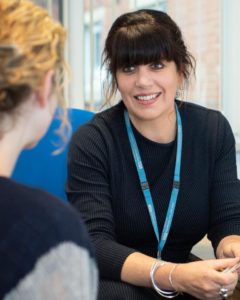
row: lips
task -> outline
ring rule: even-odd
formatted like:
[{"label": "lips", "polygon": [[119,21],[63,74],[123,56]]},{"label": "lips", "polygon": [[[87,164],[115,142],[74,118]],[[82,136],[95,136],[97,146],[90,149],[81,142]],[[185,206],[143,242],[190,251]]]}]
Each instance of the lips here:
[{"label": "lips", "polygon": [[158,97],[161,93],[159,92],[160,93],[156,93],[145,95],[140,95],[134,96],[135,99],[139,101],[151,101]]}]

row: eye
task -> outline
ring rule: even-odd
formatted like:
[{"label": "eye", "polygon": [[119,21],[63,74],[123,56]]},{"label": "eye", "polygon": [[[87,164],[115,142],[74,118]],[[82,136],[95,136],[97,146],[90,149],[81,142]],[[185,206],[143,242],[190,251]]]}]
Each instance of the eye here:
[{"label": "eye", "polygon": [[164,68],[164,64],[160,62],[158,63],[152,63],[150,66],[151,68],[155,70],[159,70]]},{"label": "eye", "polygon": [[129,73],[134,72],[135,68],[135,66],[126,66],[122,68],[122,71],[125,73]]}]

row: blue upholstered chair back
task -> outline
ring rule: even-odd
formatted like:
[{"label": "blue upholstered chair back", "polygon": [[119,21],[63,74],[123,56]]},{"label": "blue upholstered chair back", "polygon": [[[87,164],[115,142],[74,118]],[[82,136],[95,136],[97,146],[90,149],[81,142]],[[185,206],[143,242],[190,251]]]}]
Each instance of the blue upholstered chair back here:
[{"label": "blue upholstered chair back", "polygon": [[[68,143],[60,154],[53,155],[53,153],[59,146],[60,142],[60,138],[57,136],[55,131],[59,128],[60,122],[59,118],[54,118],[50,127],[46,134],[38,144],[37,146],[32,149],[23,151],[20,156],[12,176],[13,179],[19,182],[35,187],[43,189],[66,201],[65,188],[67,173],[67,161]],[[74,133],[79,126],[92,118],[93,113],[88,111],[77,109],[68,109],[69,120],[72,126],[72,133]]]}]

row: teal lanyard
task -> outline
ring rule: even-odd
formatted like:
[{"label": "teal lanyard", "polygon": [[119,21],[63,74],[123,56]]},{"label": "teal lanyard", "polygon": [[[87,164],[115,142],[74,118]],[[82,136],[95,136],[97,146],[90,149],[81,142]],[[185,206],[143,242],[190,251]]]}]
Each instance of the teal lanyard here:
[{"label": "teal lanyard", "polygon": [[134,159],[142,189],[153,227],[156,237],[158,241],[158,258],[161,258],[161,254],[167,240],[170,229],[172,222],[177,200],[179,190],[180,186],[180,169],[181,165],[182,145],[182,126],[181,117],[176,104],[177,126],[177,148],[175,166],[174,174],[172,191],[167,213],[162,233],[160,239],[159,233],[156,216],[155,210],[151,194],[143,165],[139,151],[134,134],[132,128],[127,110],[124,111],[125,124],[126,126],[129,140]]}]

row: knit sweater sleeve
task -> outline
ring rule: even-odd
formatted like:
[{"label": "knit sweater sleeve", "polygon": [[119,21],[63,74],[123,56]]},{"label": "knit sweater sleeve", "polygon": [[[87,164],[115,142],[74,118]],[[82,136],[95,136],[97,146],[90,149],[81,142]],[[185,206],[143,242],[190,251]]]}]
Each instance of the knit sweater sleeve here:
[{"label": "knit sweater sleeve", "polygon": [[121,272],[122,266],[127,256],[136,251],[118,243],[115,231],[115,225],[112,207],[112,195],[110,186],[111,178],[111,173],[109,169],[109,140],[104,136],[103,131],[92,123],[81,126],[73,138],[70,147],[68,159],[68,178],[66,191],[70,202],[80,211],[87,227],[93,243],[95,247],[99,270],[101,278],[105,278],[119,280]]},{"label": "knit sweater sleeve", "polygon": [[209,238],[212,242],[215,250],[220,240],[226,236],[234,234],[240,234],[240,182],[237,176],[235,141],[233,133],[227,120],[219,112],[216,141],[214,169],[211,190],[211,195],[210,202],[211,208]]},{"label": "knit sweater sleeve", "polygon": [[37,300],[42,299],[85,299],[96,299],[97,295],[97,285],[98,275],[93,248],[90,242],[84,225],[76,210],[46,192],[19,184],[8,178],[0,177],[0,253],[0,264],[1,268],[0,277],[0,299],[8,300],[15,299],[22,299],[26,300],[33,299]]}]

